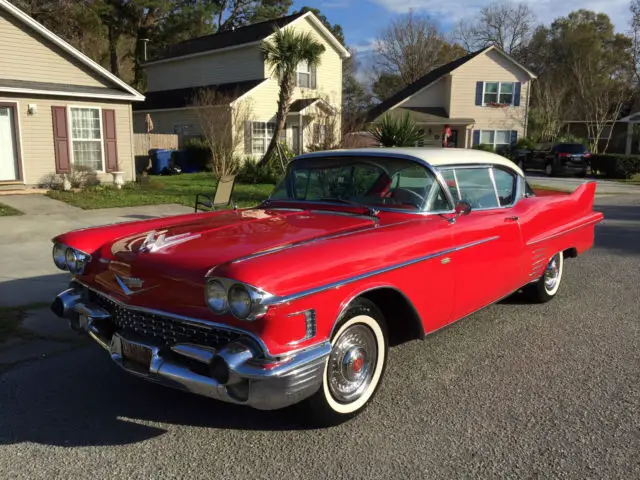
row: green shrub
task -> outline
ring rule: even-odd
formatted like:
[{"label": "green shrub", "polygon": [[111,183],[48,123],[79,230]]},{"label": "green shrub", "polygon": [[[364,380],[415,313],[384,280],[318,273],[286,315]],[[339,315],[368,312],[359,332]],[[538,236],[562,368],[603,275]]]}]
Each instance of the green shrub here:
[{"label": "green shrub", "polygon": [[425,137],[423,132],[410,117],[408,112],[401,118],[395,118],[388,113],[384,115],[380,123],[372,125],[369,130],[373,137],[384,147],[410,147],[414,146]]},{"label": "green shrub", "polygon": [[488,152],[495,153],[494,147],[492,145],[486,144],[480,144],[472,146],[472,149],[484,151]]},{"label": "green shrub", "polygon": [[629,156],[610,154],[592,154],[590,161],[592,170],[608,178],[625,179],[631,178],[636,174],[640,173],[640,156]]},{"label": "green shrub", "polygon": [[194,165],[206,171],[212,171],[212,153],[208,141],[204,139],[193,138],[186,141],[184,148],[185,149],[189,164]]},{"label": "green shrub", "polygon": [[535,149],[536,144],[531,139],[527,138],[519,138],[517,142],[515,148],[519,150],[531,150]]},{"label": "green shrub", "polygon": [[246,158],[242,166],[237,173],[237,181],[241,183],[252,184],[276,184],[283,175],[282,168],[280,165],[279,161],[269,161],[264,167],[258,167],[256,161],[251,158]]}]

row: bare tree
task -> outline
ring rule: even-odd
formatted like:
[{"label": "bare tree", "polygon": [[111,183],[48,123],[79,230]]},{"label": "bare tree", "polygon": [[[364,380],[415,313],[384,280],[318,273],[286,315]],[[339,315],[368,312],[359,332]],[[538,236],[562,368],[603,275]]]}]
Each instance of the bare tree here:
[{"label": "bare tree", "polygon": [[532,90],[532,104],[529,116],[529,136],[540,142],[553,142],[557,137],[564,123],[564,107],[569,89],[567,82],[559,78],[555,79],[542,78],[531,86]]},{"label": "bare tree", "polygon": [[631,0],[630,9],[632,15],[630,37],[632,41],[632,49],[634,73],[636,85],[640,85],[640,0]]},{"label": "bare tree", "polygon": [[251,118],[251,106],[248,101],[242,100],[234,102],[235,95],[222,94],[213,89],[201,89],[193,96],[192,103],[199,121],[201,131],[208,144],[211,151],[213,173],[217,178],[235,173],[240,166],[239,155],[244,141],[243,132],[245,122]]},{"label": "bare tree", "polygon": [[382,71],[391,74],[399,74],[404,84],[411,84],[442,63],[447,62],[442,57],[443,44],[446,44],[442,34],[434,22],[428,16],[411,12],[391,22],[387,28],[383,30],[377,40],[375,51],[377,55],[377,62]]},{"label": "bare tree", "polygon": [[535,28],[536,20],[535,15],[527,3],[515,3],[508,0],[497,0],[482,8],[478,20],[465,19],[458,23],[455,30],[455,38],[469,51],[493,45],[511,55],[518,56],[522,54],[532,35]]}]

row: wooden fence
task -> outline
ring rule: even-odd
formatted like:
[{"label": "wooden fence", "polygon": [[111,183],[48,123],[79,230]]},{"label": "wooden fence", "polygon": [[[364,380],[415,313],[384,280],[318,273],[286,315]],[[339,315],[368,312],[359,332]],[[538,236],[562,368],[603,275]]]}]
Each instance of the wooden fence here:
[{"label": "wooden fence", "polygon": [[179,138],[177,134],[134,134],[134,156],[147,156],[150,149],[177,149],[179,145]]}]

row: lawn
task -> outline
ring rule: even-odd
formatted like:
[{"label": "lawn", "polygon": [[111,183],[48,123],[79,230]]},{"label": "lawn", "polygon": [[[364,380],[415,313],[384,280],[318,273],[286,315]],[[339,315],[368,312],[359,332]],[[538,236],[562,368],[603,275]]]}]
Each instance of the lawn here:
[{"label": "lawn", "polygon": [[[175,203],[193,207],[197,193],[214,194],[215,182],[212,173],[195,173],[170,176],[150,176],[148,182],[136,182],[125,185],[122,190],[118,190],[109,185],[90,187],[78,192],[72,191],[68,192],[55,190],[49,191],[47,195],[53,198],[84,209],[90,209]],[[239,207],[246,207],[256,205],[265,199],[275,186],[267,184],[235,184],[233,196]]]},{"label": "lawn", "polygon": [[0,203],[0,217],[5,216],[11,216],[20,215],[23,213],[9,206]]}]

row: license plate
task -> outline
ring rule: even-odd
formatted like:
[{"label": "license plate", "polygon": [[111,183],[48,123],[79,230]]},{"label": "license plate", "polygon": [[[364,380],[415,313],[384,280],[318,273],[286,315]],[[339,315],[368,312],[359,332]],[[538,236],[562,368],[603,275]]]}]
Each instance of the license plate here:
[{"label": "license plate", "polygon": [[140,345],[122,340],[121,346],[122,348],[122,357],[126,360],[148,366],[150,365],[152,357],[152,351],[149,349]]}]

